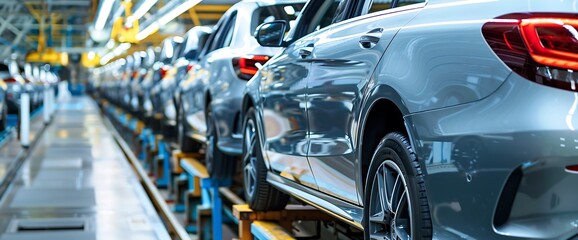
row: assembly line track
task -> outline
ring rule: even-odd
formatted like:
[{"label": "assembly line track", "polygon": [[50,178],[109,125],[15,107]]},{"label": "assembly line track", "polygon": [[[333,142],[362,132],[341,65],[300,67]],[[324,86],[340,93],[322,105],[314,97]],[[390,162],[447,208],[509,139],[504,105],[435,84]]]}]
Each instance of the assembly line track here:
[{"label": "assembly line track", "polygon": [[147,172],[142,167],[138,159],[134,154],[129,146],[126,142],[120,135],[117,130],[106,116],[102,116],[105,124],[128,161],[135,171],[144,189],[163,221],[172,238],[184,240],[190,239],[190,236],[182,225],[175,217],[157,188],[148,176]]},{"label": "assembly line track", "polygon": [[[33,115],[31,121],[37,129],[38,127],[38,132],[32,134],[30,146],[26,147],[22,147],[19,153],[15,158],[13,163],[10,166],[4,177],[0,183],[0,199],[2,199],[14,178],[15,178],[21,167],[30,154],[32,149],[36,146],[36,144],[44,132],[46,128],[42,120],[38,118],[38,114]],[[19,128],[10,127],[5,131],[9,131],[9,136],[1,144],[0,148],[10,147],[10,145],[19,145],[19,140],[16,132]],[[38,125],[42,125],[39,128]]]}]

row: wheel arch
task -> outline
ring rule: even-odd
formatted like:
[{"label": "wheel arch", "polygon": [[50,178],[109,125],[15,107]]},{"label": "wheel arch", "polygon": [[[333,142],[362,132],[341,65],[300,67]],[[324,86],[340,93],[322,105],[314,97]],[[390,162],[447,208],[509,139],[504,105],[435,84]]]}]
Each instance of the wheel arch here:
[{"label": "wheel arch", "polygon": [[391,87],[384,85],[380,85],[373,90],[363,105],[360,116],[360,128],[358,129],[357,158],[358,171],[357,178],[357,182],[362,184],[357,185],[360,202],[363,203],[367,175],[374,151],[384,136],[391,132],[399,132],[407,136],[411,139],[411,135],[412,131],[408,127],[404,118],[409,112],[400,95]]}]

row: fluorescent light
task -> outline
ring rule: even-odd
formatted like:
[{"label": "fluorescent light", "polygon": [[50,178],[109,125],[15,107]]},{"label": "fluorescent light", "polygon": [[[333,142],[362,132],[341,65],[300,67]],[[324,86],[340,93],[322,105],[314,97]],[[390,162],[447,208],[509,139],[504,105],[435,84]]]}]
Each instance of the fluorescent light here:
[{"label": "fluorescent light", "polygon": [[162,16],[160,17],[158,21],[160,25],[164,25],[168,23],[174,19],[200,2],[202,1],[200,0],[195,0],[189,1],[187,0],[182,3],[179,6],[175,7],[168,12]]},{"label": "fluorescent light", "polygon": [[115,45],[115,41],[112,39],[111,39],[106,43],[106,47],[109,49],[112,49]]},{"label": "fluorescent light", "polygon": [[104,28],[106,21],[108,18],[110,14],[112,7],[114,3],[114,0],[104,0],[102,3],[101,7],[96,20],[95,25],[95,29],[97,30],[101,30]]},{"label": "fluorescent light", "polygon": [[[136,37],[139,42],[155,32],[159,30],[159,26],[165,25],[186,11],[198,4],[202,0],[186,0],[176,7],[173,8],[169,11],[161,16],[157,21],[152,23],[144,29],[137,33]],[[139,8],[135,14],[135,18],[141,14],[137,15],[137,12],[141,9]],[[145,11],[144,15],[145,14],[149,11]],[[145,2],[143,5],[147,3]]]},{"label": "fluorescent light", "polygon": [[114,53],[112,52],[110,52],[106,54],[101,58],[100,63],[101,65],[105,65],[106,64],[115,57]]},{"label": "fluorescent light", "polygon": [[87,56],[89,60],[93,60],[95,57],[95,52],[91,51],[89,52],[88,52]]},{"label": "fluorescent light", "polygon": [[113,51],[116,56],[120,55],[125,51],[129,49],[131,45],[130,43],[123,43],[121,44]]},{"label": "fluorescent light", "polygon": [[289,5],[290,6],[285,6],[284,8],[285,12],[289,15],[295,15],[295,13],[296,13],[294,8],[293,7]]},{"label": "fluorescent light", "polygon": [[153,23],[138,33],[137,33],[136,38],[139,42],[140,41],[144,39],[155,32],[158,31],[159,27],[159,25],[155,22]]},{"label": "fluorescent light", "polygon": [[133,24],[132,23],[132,22],[141,18],[156,4],[158,0],[144,0],[135,11],[132,15],[134,17],[131,21],[127,21],[127,25]]}]

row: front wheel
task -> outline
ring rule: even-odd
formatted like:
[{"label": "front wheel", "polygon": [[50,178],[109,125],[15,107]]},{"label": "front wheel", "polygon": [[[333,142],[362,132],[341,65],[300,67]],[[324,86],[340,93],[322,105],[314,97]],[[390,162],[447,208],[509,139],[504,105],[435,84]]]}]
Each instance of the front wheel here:
[{"label": "front wheel", "polygon": [[266,177],[268,171],[263,158],[259,142],[259,137],[257,131],[255,110],[252,108],[247,111],[244,123],[243,138],[243,170],[244,190],[245,198],[251,209],[258,211],[265,211],[280,210],[286,207],[289,200],[289,196],[273,187],[267,182]]},{"label": "front wheel", "polygon": [[431,218],[426,194],[423,174],[412,147],[406,137],[399,133],[390,133],[385,136],[377,147],[372,159],[366,181],[364,217],[365,229],[365,239],[432,239],[432,233]]}]

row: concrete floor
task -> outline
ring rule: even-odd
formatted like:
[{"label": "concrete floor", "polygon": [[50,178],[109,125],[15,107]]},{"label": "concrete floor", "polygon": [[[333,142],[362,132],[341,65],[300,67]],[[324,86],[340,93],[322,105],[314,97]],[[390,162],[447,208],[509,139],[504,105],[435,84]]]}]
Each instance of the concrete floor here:
[{"label": "concrete floor", "polygon": [[[15,177],[5,195],[0,200],[0,240],[19,239],[33,240],[38,239],[81,239],[85,240],[96,239],[120,239],[124,240],[171,239],[135,174],[105,126],[95,103],[89,97],[72,98],[72,99],[59,105],[59,109],[52,122],[41,136]],[[0,149],[0,178],[12,159],[19,153],[17,143],[8,143]],[[42,122],[35,121],[31,132],[37,133],[42,126]]]}]

